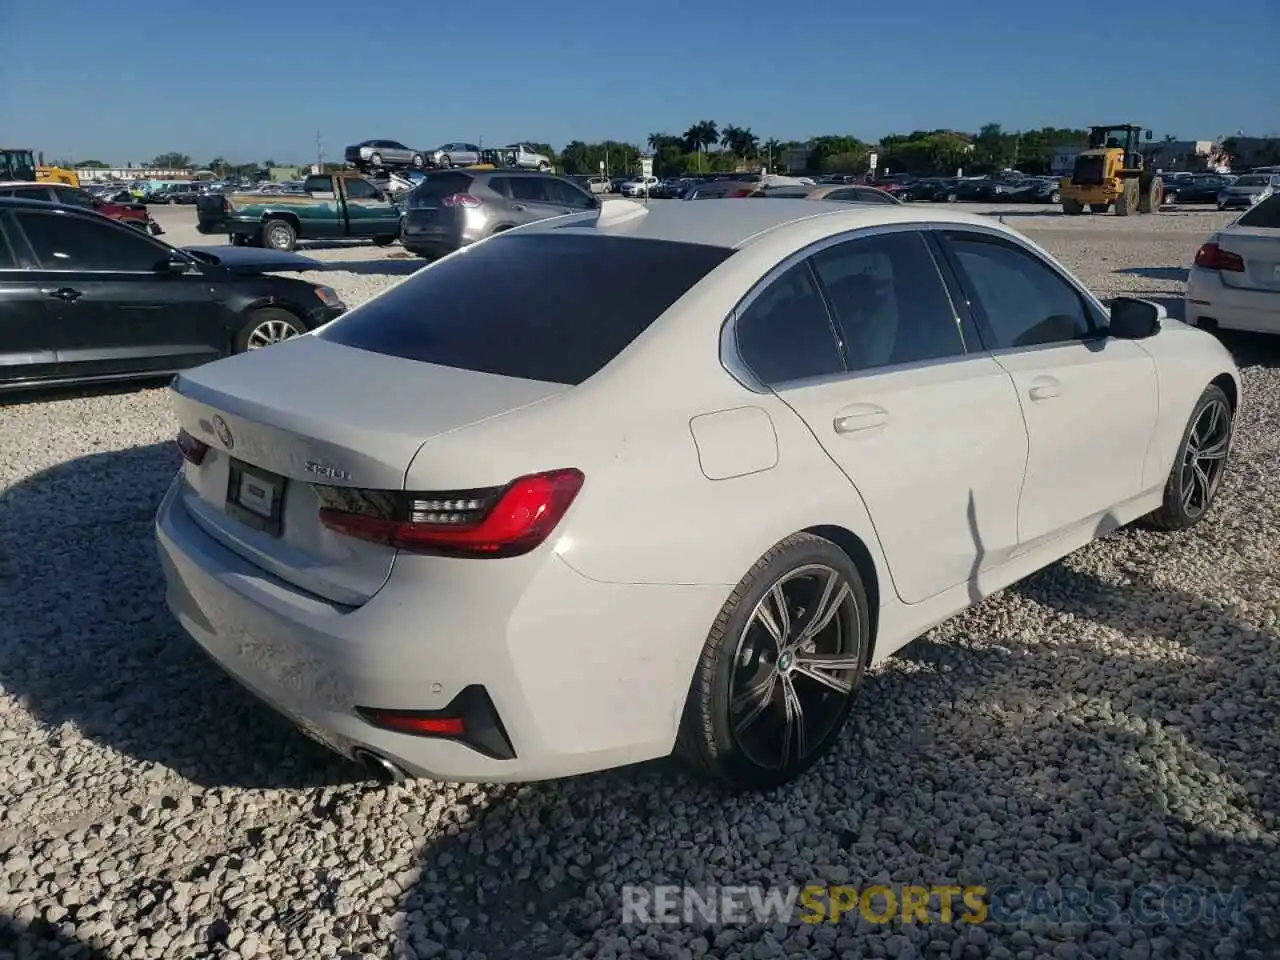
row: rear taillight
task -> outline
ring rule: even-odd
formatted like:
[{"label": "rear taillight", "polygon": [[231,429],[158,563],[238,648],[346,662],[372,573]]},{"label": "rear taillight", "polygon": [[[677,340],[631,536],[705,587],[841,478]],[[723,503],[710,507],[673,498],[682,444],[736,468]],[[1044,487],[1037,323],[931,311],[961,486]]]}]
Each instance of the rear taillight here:
[{"label": "rear taillight", "polygon": [[749,189],[737,189],[728,194],[728,198],[745,198],[750,196],[754,192]]},{"label": "rear taillight", "polygon": [[441,201],[442,205],[449,207],[458,207],[477,208],[482,206],[482,201],[475,196],[463,193],[445,196]]},{"label": "rear taillight", "polygon": [[194,465],[200,465],[208,452],[209,446],[202,441],[190,434],[184,429],[180,429],[176,439],[176,443],[185,459]]},{"label": "rear taillight", "polygon": [[335,532],[413,552],[463,557],[508,557],[526,554],[540,545],[555,528],[584,484],[583,472],[569,468],[520,477],[503,487],[432,493],[374,491],[315,485],[321,503],[320,522]]},{"label": "rear taillight", "polygon": [[1244,261],[1238,254],[1224,250],[1216,243],[1210,242],[1202,245],[1197,252],[1194,263],[1198,267],[1223,271],[1244,272]]}]

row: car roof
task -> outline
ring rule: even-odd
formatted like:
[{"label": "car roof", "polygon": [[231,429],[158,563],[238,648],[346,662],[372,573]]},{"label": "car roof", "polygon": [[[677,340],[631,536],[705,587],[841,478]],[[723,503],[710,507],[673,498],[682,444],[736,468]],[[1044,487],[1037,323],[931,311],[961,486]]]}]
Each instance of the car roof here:
[{"label": "car roof", "polygon": [[0,197],[0,208],[11,209],[29,209],[43,212],[58,211],[71,215],[84,216],[95,216],[99,215],[81,206],[44,201],[13,197]]},{"label": "car roof", "polygon": [[[557,218],[521,227],[520,233],[562,230],[580,234],[599,233],[637,238],[693,243],[736,249],[744,247],[761,236],[819,218],[828,218],[832,234],[866,227],[903,223],[953,223],[959,225],[999,226],[998,222],[984,215],[934,208],[920,209],[905,205],[871,204],[860,205],[837,201],[774,198],[763,201],[732,199],[699,201],[664,201],[646,208],[629,200],[605,201],[601,208],[602,221],[584,217],[565,224]],[[625,217],[626,209],[612,204],[627,204],[648,211]]]}]

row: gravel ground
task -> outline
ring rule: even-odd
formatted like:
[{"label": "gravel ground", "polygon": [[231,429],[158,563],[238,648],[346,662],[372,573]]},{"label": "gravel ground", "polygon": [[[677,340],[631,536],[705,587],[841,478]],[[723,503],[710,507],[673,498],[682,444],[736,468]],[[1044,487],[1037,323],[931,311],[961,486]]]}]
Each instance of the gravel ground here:
[{"label": "gravel ground", "polygon": [[[1128,958],[1280,956],[1280,509],[1280,347],[1261,338],[1233,339],[1247,388],[1233,466],[1211,519],[1186,535],[1120,531],[929,633],[872,674],[840,747],[807,778],[768,797],[727,798],[664,763],[534,786],[375,786],[242,694],[181,637],[164,608],[150,520],[177,463],[163,389],[78,392],[8,405],[0,422],[0,746],[0,956],[303,958],[714,957]],[[983,924],[693,927],[621,926],[621,886],[628,883],[775,884],[878,881],[927,884],[1191,885],[1247,889],[1246,914],[1232,925]],[[1136,219],[1009,216],[1104,295],[1145,292],[1177,308],[1186,266],[1202,237],[1227,218],[1202,212]],[[416,265],[368,247],[317,251],[334,268],[325,279],[356,304]]]}]

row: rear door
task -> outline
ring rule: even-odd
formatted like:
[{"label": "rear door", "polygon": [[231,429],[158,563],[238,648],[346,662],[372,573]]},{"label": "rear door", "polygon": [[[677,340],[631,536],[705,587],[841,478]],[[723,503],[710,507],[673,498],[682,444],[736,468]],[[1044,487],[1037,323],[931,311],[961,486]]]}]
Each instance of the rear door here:
[{"label": "rear door", "polygon": [[44,290],[45,284],[19,261],[6,229],[5,215],[0,214],[0,385],[52,379],[59,375],[57,351],[57,330],[59,301],[48,296]]},{"label": "rear door", "polygon": [[1245,213],[1233,224],[1219,234],[1218,242],[1221,249],[1239,255],[1244,261],[1244,271],[1219,271],[1224,286],[1280,293],[1280,193],[1267,198]]},{"label": "rear door", "polygon": [[789,269],[761,291],[735,320],[736,345],[744,363],[804,420],[818,442],[851,481],[850,498],[862,496],[884,550],[897,593],[907,603],[918,603],[1005,561],[1017,546],[1017,498],[1026,463],[1028,439],[1011,382],[1001,366],[983,352],[968,353],[961,324],[923,234],[910,228],[860,236],[834,245]]},{"label": "rear door", "polygon": [[171,257],[171,250],[136,230],[104,219],[74,216],[52,211],[14,210],[11,218],[25,236],[38,265],[33,275],[52,299],[57,301],[59,363],[68,376],[87,377],[170,371],[215,358],[228,346],[222,312],[205,277],[193,266],[190,272],[177,275],[159,267]]},{"label": "rear door", "polygon": [[571,211],[549,187],[549,178],[538,176],[513,176],[504,178],[510,198],[510,208],[517,223],[527,223],[565,214]]}]

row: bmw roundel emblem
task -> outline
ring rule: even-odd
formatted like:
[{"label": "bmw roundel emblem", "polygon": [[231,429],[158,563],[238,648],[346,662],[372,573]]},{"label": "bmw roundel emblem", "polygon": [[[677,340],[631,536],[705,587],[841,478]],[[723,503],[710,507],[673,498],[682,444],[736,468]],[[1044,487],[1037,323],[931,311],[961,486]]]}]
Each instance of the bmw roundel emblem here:
[{"label": "bmw roundel emblem", "polygon": [[225,447],[229,449],[234,446],[234,438],[225,420],[219,416],[215,415],[212,419],[212,423],[215,431],[218,437]]}]

